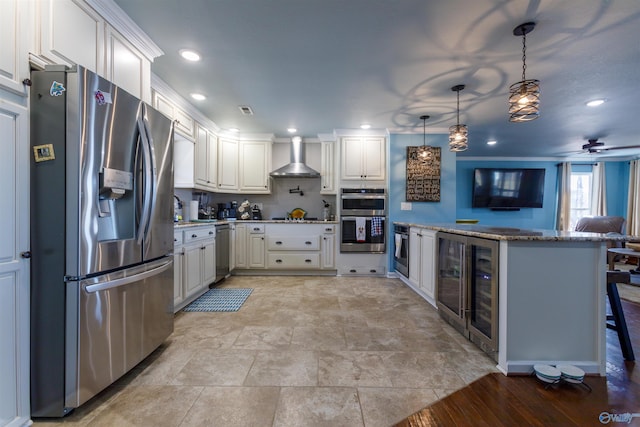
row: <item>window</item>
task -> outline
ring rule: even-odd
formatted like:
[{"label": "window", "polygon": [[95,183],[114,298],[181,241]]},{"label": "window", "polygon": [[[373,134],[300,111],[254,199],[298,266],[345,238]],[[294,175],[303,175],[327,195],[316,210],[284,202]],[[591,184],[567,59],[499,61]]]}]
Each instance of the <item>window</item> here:
[{"label": "window", "polygon": [[570,230],[574,230],[577,222],[580,218],[591,214],[591,199],[592,177],[592,172],[571,172],[571,199],[570,222]]}]

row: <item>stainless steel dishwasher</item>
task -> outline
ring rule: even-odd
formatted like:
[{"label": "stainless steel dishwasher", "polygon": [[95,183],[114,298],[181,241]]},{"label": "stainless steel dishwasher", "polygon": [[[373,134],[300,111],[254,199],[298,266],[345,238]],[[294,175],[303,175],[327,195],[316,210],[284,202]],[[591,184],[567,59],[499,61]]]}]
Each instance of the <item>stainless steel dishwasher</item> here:
[{"label": "stainless steel dishwasher", "polygon": [[229,241],[230,230],[228,224],[216,225],[216,271],[215,284],[229,275],[229,265],[230,239]]}]

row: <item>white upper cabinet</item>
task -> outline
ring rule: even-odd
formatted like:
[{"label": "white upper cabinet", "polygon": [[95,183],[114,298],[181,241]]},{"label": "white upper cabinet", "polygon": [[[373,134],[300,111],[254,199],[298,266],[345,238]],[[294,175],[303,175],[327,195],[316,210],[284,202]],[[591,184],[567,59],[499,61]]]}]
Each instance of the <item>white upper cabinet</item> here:
[{"label": "white upper cabinet", "polygon": [[174,188],[187,188],[191,189],[196,187],[195,178],[194,162],[195,154],[195,143],[185,138],[178,134],[174,135]]},{"label": "white upper cabinet", "polygon": [[38,54],[50,63],[72,65],[79,64],[92,71],[104,76],[103,69],[105,23],[101,16],[83,2],[71,0],[43,0],[36,3],[39,8],[40,25],[37,37]]},{"label": "white upper cabinet", "polygon": [[217,187],[217,137],[198,124],[196,124],[195,166],[195,187],[202,190],[211,191],[216,191]]},{"label": "white upper cabinet", "polygon": [[218,172],[217,176],[218,180],[218,191],[223,192],[234,192],[238,191],[238,170],[239,142],[236,140],[220,137],[218,143]]},{"label": "white upper cabinet", "polygon": [[175,121],[175,131],[184,137],[195,142],[195,120],[168,98],[162,94],[156,91],[153,91],[152,102],[153,107]]},{"label": "white upper cabinet", "polygon": [[323,141],[321,144],[321,187],[320,194],[336,194],[335,177],[335,158],[334,141]]},{"label": "white upper cabinet", "polygon": [[241,141],[239,159],[240,192],[253,194],[270,193],[270,179],[269,174],[271,167],[271,141]]},{"label": "white upper cabinet", "polygon": [[341,141],[341,180],[347,180],[384,181],[386,176],[386,137],[344,137]]},{"label": "white upper cabinet", "polygon": [[17,0],[4,0],[2,3],[2,12],[0,15],[0,86],[21,95],[26,96],[27,92],[25,85],[22,84],[22,80],[29,77],[29,72],[27,56],[27,47],[25,41],[28,40],[27,23],[25,10],[29,5],[25,2]]},{"label": "white upper cabinet", "polygon": [[138,50],[121,35],[109,26],[107,26],[106,37],[106,70],[105,77],[128,92],[145,101],[151,103],[150,72],[150,61]]}]

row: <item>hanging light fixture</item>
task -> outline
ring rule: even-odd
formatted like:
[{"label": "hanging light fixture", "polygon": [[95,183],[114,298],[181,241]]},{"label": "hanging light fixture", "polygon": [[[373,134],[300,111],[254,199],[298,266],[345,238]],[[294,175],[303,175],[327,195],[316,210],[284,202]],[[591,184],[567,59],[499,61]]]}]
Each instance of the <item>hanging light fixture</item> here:
[{"label": "hanging light fixture", "polygon": [[461,152],[468,149],[468,127],[464,124],[460,124],[459,114],[460,110],[460,91],[464,89],[466,85],[456,85],[451,88],[451,90],[457,92],[457,124],[449,127],[449,151]]},{"label": "hanging light fixture", "polygon": [[428,115],[423,115],[419,117],[423,122],[423,144],[421,148],[418,152],[418,160],[424,163],[430,163],[433,157],[433,154],[426,145],[426,120],[431,117]]},{"label": "hanging light fixture", "polygon": [[514,122],[524,122],[533,120],[539,117],[539,107],[540,89],[539,80],[531,79],[527,80],[525,75],[526,67],[526,35],[534,29],[536,24],[532,22],[528,22],[515,27],[512,33],[516,36],[522,36],[523,45],[522,50],[522,81],[510,85],[509,104],[509,121]]}]

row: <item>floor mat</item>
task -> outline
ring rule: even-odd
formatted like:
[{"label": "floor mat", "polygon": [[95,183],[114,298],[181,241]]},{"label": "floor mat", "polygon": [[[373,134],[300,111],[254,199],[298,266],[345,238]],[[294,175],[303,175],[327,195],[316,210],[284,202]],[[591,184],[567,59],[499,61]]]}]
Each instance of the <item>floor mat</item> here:
[{"label": "floor mat", "polygon": [[254,289],[248,288],[234,289],[230,288],[228,289],[211,289],[183,309],[186,312],[237,312]]}]

